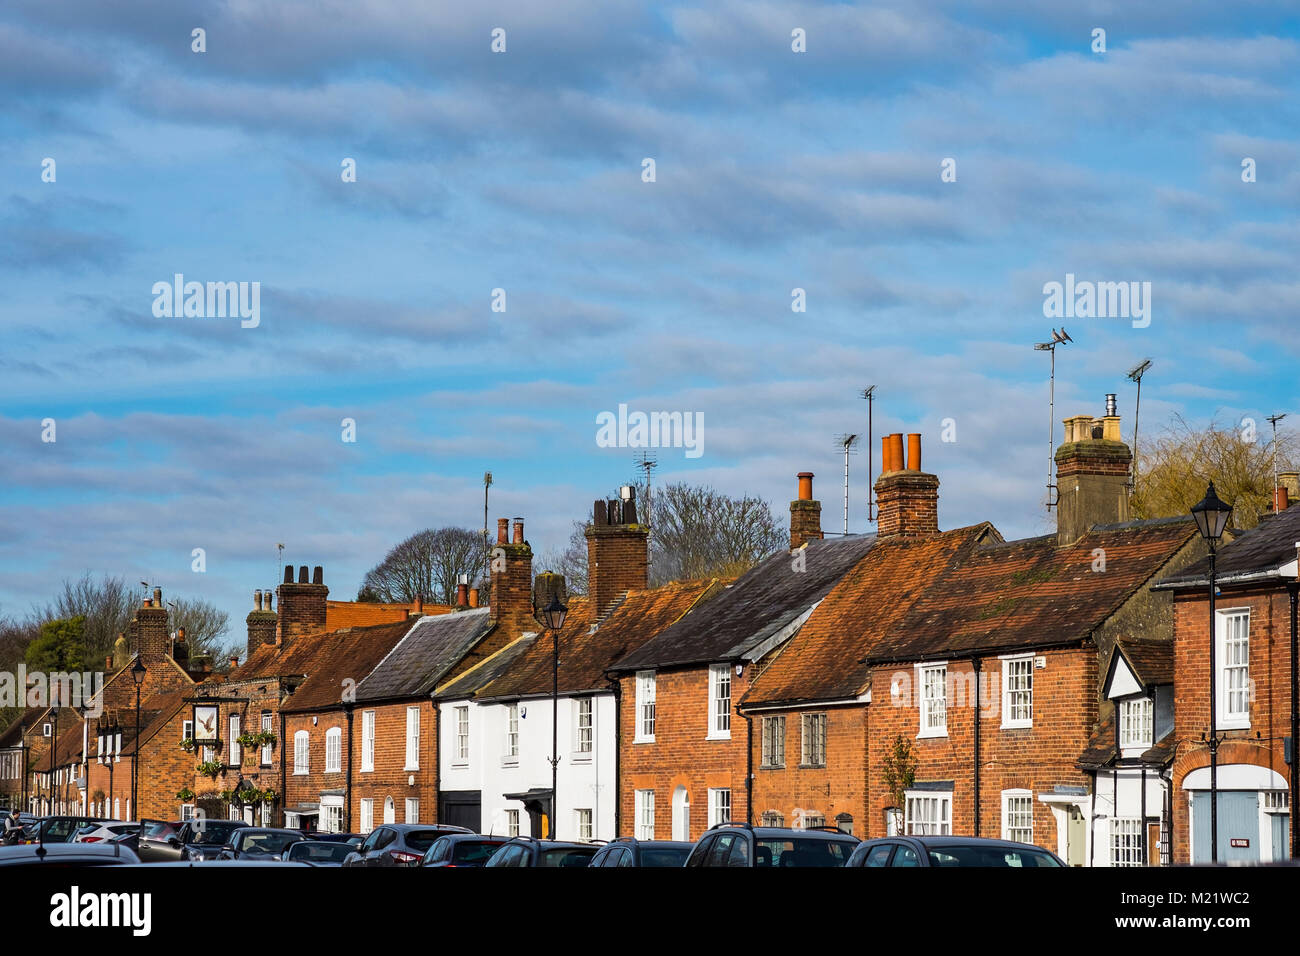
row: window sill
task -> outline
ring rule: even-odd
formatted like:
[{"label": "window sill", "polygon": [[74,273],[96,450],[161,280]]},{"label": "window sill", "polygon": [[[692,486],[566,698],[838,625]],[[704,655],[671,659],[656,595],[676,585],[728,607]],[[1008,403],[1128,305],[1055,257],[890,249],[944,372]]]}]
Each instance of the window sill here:
[{"label": "window sill", "polygon": [[571,764],[586,765],[593,763],[593,756],[591,752],[576,752],[571,755],[570,760]]},{"label": "window sill", "polygon": [[763,770],[781,770],[785,769],[785,763],[781,764],[761,764],[758,769]]},{"label": "window sill", "polygon": [[1028,721],[1015,721],[1011,722],[1005,721],[1000,725],[1000,729],[1006,730],[1009,729],[1032,729],[1033,725],[1032,720]]},{"label": "window sill", "polygon": [[948,737],[947,727],[940,729],[921,730],[917,735],[917,739],[942,738]]},{"label": "window sill", "polygon": [[1220,717],[1217,722],[1219,731],[1234,730],[1250,730],[1251,726],[1249,718],[1226,718]]},{"label": "window sill", "polygon": [[728,741],[732,739],[730,732],[724,733],[711,733],[706,734],[706,740],[719,740]]},{"label": "window sill", "polygon": [[825,769],[826,765],[823,761],[823,763],[802,763],[798,765],[798,769]]},{"label": "window sill", "polygon": [[501,761],[502,768],[513,768],[518,767],[519,763],[518,757],[503,757]]},{"label": "window sill", "polygon": [[372,766],[368,767],[362,766],[358,772],[365,773],[374,773],[374,767]]},{"label": "window sill", "polygon": [[634,738],[633,743],[636,744],[651,744],[655,743],[655,739],[652,735],[651,737],[640,737]]},{"label": "window sill", "polygon": [[407,765],[403,767],[403,772],[418,772],[420,768],[418,765]]}]

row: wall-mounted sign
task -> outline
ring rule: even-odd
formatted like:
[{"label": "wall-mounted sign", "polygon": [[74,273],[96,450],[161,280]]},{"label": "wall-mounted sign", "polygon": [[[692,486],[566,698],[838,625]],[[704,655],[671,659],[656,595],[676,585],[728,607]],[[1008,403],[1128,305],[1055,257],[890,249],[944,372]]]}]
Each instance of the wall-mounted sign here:
[{"label": "wall-mounted sign", "polygon": [[208,744],[216,742],[218,738],[218,707],[214,705],[194,705],[194,740],[196,744]]},{"label": "wall-mounted sign", "polygon": [[1234,848],[1249,848],[1250,844],[1250,840],[1247,838],[1232,838],[1230,841],[1230,846]]}]

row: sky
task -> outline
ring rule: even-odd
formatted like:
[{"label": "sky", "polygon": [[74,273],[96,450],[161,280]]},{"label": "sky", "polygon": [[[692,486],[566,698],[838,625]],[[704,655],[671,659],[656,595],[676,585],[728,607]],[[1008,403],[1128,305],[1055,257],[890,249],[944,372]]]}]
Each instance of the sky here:
[{"label": "sky", "polygon": [[[813,471],[826,530],[842,530],[843,462],[836,436],[867,431],[863,389],[874,384],[875,468],[883,433],[922,432],[925,468],[939,475],[941,528],[992,520],[1007,539],[1051,530],[1044,502],[1048,455],[1048,355],[1032,348],[1063,323],[1074,342],[1056,351],[1056,418],[1103,413],[1105,393],[1117,392],[1125,436],[1131,436],[1136,391],[1125,373],[1150,357],[1141,397],[1141,435],[1153,435],[1174,418],[1237,424],[1297,408],[1300,223],[1300,12],[1290,3],[938,0],[861,4],[730,0],[693,4],[573,0],[462,4],[407,0],[229,2],[8,0],[0,14],[0,614],[21,615],[81,573],[115,575],[214,603],[231,614],[230,640],[240,641],[253,590],[276,585],[280,562],[323,566],[332,597],[348,600],[391,545],[425,527],[482,525],[482,473],[492,471],[491,518],[522,516],[535,553],[558,549],[594,499],[636,476],[637,448],[598,444],[597,417],[620,408],[703,415],[701,446],[656,448],[655,482],[690,481],[767,499],[783,521],[798,471]],[[1045,283],[1150,282],[1150,318],[1045,316]],[[158,315],[154,286],[185,281],[259,283],[257,326],[234,317]],[[849,530],[868,531],[866,450],[851,459]]]}]

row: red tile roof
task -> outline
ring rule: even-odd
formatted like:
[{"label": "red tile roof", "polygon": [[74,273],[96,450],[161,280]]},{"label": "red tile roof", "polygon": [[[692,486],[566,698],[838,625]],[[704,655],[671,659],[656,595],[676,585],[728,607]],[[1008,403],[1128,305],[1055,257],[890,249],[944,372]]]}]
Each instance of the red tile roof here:
[{"label": "red tile roof", "polygon": [[869,668],[864,658],[869,650],[956,559],[988,536],[1001,541],[988,523],[916,539],[881,538],[817,606],[805,624],[756,679],[741,703],[745,706],[854,698],[863,693],[869,682]]}]

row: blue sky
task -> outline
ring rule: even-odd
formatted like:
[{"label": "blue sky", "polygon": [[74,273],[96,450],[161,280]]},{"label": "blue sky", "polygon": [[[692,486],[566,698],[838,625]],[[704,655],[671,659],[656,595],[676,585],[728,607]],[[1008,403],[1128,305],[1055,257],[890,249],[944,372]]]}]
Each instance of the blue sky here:
[{"label": "blue sky", "polygon": [[[1045,531],[1047,358],[1030,347],[1050,335],[1041,288],[1049,280],[1150,281],[1153,321],[1140,330],[1121,318],[1069,320],[1073,344],[1058,353],[1057,416],[1101,412],[1104,393],[1115,390],[1129,435],[1135,394],[1123,374],[1144,356],[1155,361],[1142,392],[1143,433],[1179,415],[1227,422],[1295,408],[1300,241],[1300,17],[1289,3],[1141,3],[930,2],[637,4],[584,0],[456,5],[412,1],[261,4],[12,0],[0,14],[0,442],[0,613],[22,613],[68,577],[104,572],[211,600],[230,612],[236,639],[254,588],[274,585],[279,541],[289,562],[324,565],[333,596],[348,598],[388,546],[421,527],[482,522],[482,472],[494,472],[492,517],[524,515],[535,552],[558,547],[595,496],[632,477],[635,450],[596,447],[596,415],[619,407],[704,413],[704,455],[662,448],[656,481],[686,479],[767,498],[783,516],[798,470],[814,470],[826,529],[841,526],[841,467],[833,437],[865,428],[864,386],[877,385],[875,433],[922,431],[926,466],[941,477],[941,527],[993,520],[1008,538]],[[251,330],[228,318],[154,318],[152,285],[179,272],[191,280],[260,282],[261,326]],[[865,530],[865,454],[853,459],[851,529]],[[791,313],[791,289],[806,290],[807,312]],[[341,419],[356,419],[357,442],[341,442]],[[41,442],[42,419],[57,420],[57,442]],[[206,550],[207,573],[191,572],[191,550]],[[957,181],[940,182],[940,162],[956,159]],[[357,182],[340,180],[343,158],[357,160]],[[806,30],[807,53],[791,52],[793,28]],[[1242,158],[1255,159],[1258,181],[1242,183]],[[506,53],[490,52],[494,27],[506,30]],[[191,52],[193,28],[206,29],[206,53]],[[506,290],[506,312],[491,311],[492,289]],[[943,419],[954,419],[957,441],[939,441]],[[43,158],[56,160],[56,182],[41,181]],[[656,182],[641,181],[643,158],[656,160]],[[1095,27],[1106,30],[1106,53],[1091,50]]]}]

